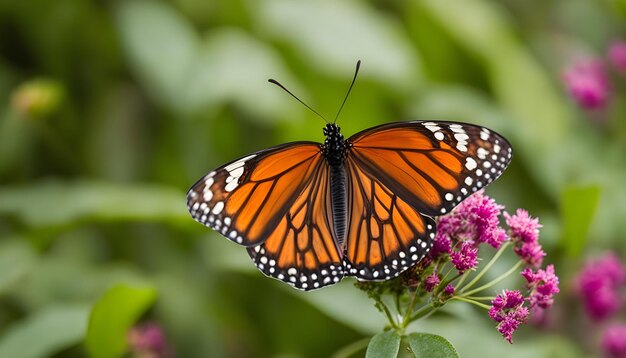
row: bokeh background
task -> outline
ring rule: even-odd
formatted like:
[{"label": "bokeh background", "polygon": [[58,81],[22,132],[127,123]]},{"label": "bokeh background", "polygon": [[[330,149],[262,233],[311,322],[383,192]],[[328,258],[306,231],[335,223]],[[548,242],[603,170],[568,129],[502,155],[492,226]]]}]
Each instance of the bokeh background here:
[{"label": "bokeh background", "polygon": [[[128,327],[149,324],[165,342],[166,353],[184,357],[286,357],[362,356],[367,339],[384,328],[385,319],[349,278],[332,287],[305,294],[264,276],[251,264],[245,250],[191,220],[185,208],[185,191],[201,176],[222,163],[275,144],[299,140],[323,141],[321,120],[266,80],[274,77],[327,117],[334,117],[359,59],[363,61],[361,73],[338,122],[346,136],[373,125],[411,119],[447,119],[484,125],[505,135],[514,146],[515,158],[509,170],[486,191],[510,211],[523,206],[544,225],[540,238],[561,279],[561,292],[548,319],[539,326],[524,326],[511,346],[500,337],[484,311],[456,303],[410,329],[441,334],[451,341],[463,357],[599,356],[599,330],[584,316],[572,282],[586,258],[611,250],[623,258],[626,247],[626,75],[609,68],[608,100],[590,110],[570,96],[562,72],[584,57],[605,60],[611,42],[626,38],[626,1],[622,0],[426,0],[404,1],[179,0],[163,1],[133,0],[0,0],[0,357],[49,357],[114,356],[129,350]],[[92,310],[106,331],[87,334]]]}]

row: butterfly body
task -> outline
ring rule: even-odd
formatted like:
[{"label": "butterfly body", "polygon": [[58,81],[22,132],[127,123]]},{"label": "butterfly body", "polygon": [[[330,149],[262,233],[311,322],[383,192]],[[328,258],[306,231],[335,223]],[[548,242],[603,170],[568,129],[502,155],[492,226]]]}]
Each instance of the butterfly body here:
[{"label": "butterfly body", "polygon": [[345,163],[347,143],[340,131],[340,127],[333,123],[328,123],[324,128],[323,132],[326,137],[324,144],[322,146],[322,150],[326,161],[330,167],[330,179],[331,203],[336,240],[340,246],[345,240],[346,214],[346,189],[345,191],[346,176],[344,168]]},{"label": "butterfly body", "polygon": [[385,280],[396,276],[421,260],[431,248],[436,231],[434,217],[448,213],[465,198],[494,180],[504,171],[511,159],[511,146],[501,135],[482,127],[456,122],[413,121],[391,123],[368,129],[345,139],[335,123],[328,123],[323,131],[326,138],[323,144],[312,142],[296,142],[284,144],[254,153],[215,169],[195,183],[187,194],[188,207],[193,219],[216,230],[229,239],[246,247],[251,258],[262,273],[304,290],[314,289],[338,282],[345,276],[354,276],[362,280]]}]

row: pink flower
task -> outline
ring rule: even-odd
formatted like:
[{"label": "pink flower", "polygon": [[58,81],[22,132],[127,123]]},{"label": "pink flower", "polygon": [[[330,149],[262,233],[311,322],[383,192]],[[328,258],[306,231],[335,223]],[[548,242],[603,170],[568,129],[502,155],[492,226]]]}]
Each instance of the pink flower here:
[{"label": "pink flower", "polygon": [[540,269],[534,272],[529,268],[527,268],[520,274],[527,280],[527,288],[529,289],[530,293],[528,300],[533,314],[542,315],[544,309],[551,307],[554,301],[553,296],[560,292],[559,287],[559,279],[555,274],[553,265],[548,265],[545,270]]},{"label": "pink flower", "polygon": [[449,284],[444,288],[444,292],[445,294],[450,296],[454,294],[455,292],[455,287],[450,284]]},{"label": "pink flower", "polygon": [[438,228],[438,236],[445,237],[462,241],[473,240],[477,244],[482,243],[486,243],[495,248],[499,248],[502,242],[506,240],[506,233],[499,225],[499,217],[504,206],[499,205],[491,198],[483,194],[483,191],[479,191],[466,199],[457,206],[452,213],[439,219]]},{"label": "pink flower", "polygon": [[614,41],[610,46],[608,50],[608,57],[613,66],[617,71],[622,73],[626,73],[626,41]]},{"label": "pink flower", "polygon": [[436,273],[432,273],[432,274],[426,277],[424,284],[425,288],[427,292],[432,292],[433,289],[438,286],[440,282],[440,278],[439,277]]},{"label": "pink flower", "polygon": [[534,242],[538,241],[539,235],[539,228],[543,227],[539,223],[537,218],[532,218],[526,210],[522,209],[517,209],[515,215],[510,215],[505,212],[504,215],[506,222],[510,229],[511,235],[516,237],[523,242]]},{"label": "pink flower", "polygon": [[528,308],[523,306],[524,298],[519,291],[504,290],[502,294],[497,295],[492,302],[492,306],[489,311],[489,315],[494,321],[498,323],[497,329],[506,340],[510,343],[512,343],[512,334],[518,329],[521,324],[526,322],[529,312]]},{"label": "pink flower", "polygon": [[128,333],[128,337],[127,337],[130,349],[135,353],[137,357],[143,357],[160,358],[173,356],[167,344],[163,330],[157,323],[148,323],[143,325],[133,327]]},{"label": "pink flower", "polygon": [[601,343],[603,351],[606,357],[615,358],[626,358],[626,324],[616,324],[608,327],[605,331],[603,335]]},{"label": "pink flower", "polygon": [[[440,222],[436,236],[434,241],[433,246],[429,252],[429,256],[433,259],[435,259],[442,255],[451,253],[451,240],[444,234],[439,231],[439,227],[441,226],[441,222]],[[443,219],[445,218],[440,218]]]},{"label": "pink flower", "polygon": [[599,259],[589,261],[584,267],[580,273],[577,280],[577,289],[582,298],[586,312],[592,319],[601,320],[609,317],[620,309],[624,300],[619,291],[626,283],[626,269],[614,253],[609,253]]},{"label": "pink flower", "polygon": [[517,255],[529,265],[536,267],[541,266],[544,256],[546,255],[538,241],[539,235],[539,230],[542,226],[539,223],[537,218],[532,218],[524,209],[518,209],[514,215],[510,215],[505,212],[504,216],[507,223],[512,240],[515,246],[514,251]]},{"label": "pink flower", "polygon": [[455,267],[461,274],[468,270],[473,268],[477,266],[478,262],[477,255],[478,249],[472,241],[466,241],[461,244],[461,248],[457,251],[453,251],[450,255],[452,262]]},{"label": "pink flower", "polygon": [[582,108],[591,110],[605,107],[608,102],[610,93],[610,87],[609,82],[604,65],[600,60],[594,59],[589,60],[583,60],[579,61],[564,71],[563,76],[563,80],[567,88],[571,95]]}]

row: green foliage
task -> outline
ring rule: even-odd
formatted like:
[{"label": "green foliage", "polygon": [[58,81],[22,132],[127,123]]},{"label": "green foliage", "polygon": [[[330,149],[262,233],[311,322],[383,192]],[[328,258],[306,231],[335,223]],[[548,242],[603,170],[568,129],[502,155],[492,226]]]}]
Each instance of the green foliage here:
[{"label": "green foliage", "polygon": [[9,216],[13,216],[29,226],[36,227],[54,226],[68,224],[87,219],[96,220],[131,220],[135,221],[183,219],[187,217],[183,193],[172,188],[155,185],[115,185],[105,182],[88,182],[84,181],[70,182],[46,181],[47,182],[34,183],[28,187],[0,189],[0,195],[5,199],[0,204],[0,213]]},{"label": "green foliage", "polygon": [[89,309],[86,305],[53,305],[44,309],[34,312],[27,318],[13,324],[5,329],[5,333],[0,340],[0,357],[21,357],[26,358],[51,356],[66,348],[77,344],[84,338],[85,334]]},{"label": "green foliage", "polygon": [[367,348],[366,354],[366,358],[393,358],[397,357],[400,347],[401,340],[401,336],[397,332],[393,331],[389,331],[387,332],[383,332],[376,335],[372,338]]},{"label": "green foliage", "polygon": [[98,358],[117,357],[123,354],[127,346],[127,332],[137,320],[151,305],[155,301],[156,293],[153,287],[130,286],[121,284],[113,287],[93,306],[90,315],[85,344],[91,357]]},{"label": "green foliage", "polygon": [[569,257],[580,258],[586,247],[589,235],[589,231],[600,197],[600,187],[595,186],[569,186],[563,191],[561,199],[561,206],[563,226],[563,231],[561,241],[564,251]]},{"label": "green foliage", "polygon": [[441,336],[433,334],[423,333],[413,333],[408,335],[407,340],[414,355],[418,358],[426,357],[439,358],[450,358],[459,357],[458,353],[451,343]]}]

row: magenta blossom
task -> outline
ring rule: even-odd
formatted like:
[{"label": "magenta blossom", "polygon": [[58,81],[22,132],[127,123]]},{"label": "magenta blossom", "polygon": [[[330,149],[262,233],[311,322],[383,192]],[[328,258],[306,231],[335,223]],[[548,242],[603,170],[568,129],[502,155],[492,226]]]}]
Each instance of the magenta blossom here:
[{"label": "magenta blossom", "polygon": [[504,290],[502,294],[497,295],[492,302],[492,306],[489,311],[489,315],[494,321],[498,323],[497,329],[506,340],[510,343],[512,343],[512,335],[519,327],[523,323],[525,323],[529,315],[529,309],[523,306],[524,298],[519,291]]},{"label": "magenta blossom", "polygon": [[173,356],[167,344],[163,330],[157,323],[148,323],[146,324],[137,326],[132,328],[128,333],[127,337],[130,349],[135,353],[137,357],[143,357],[160,358]]},{"label": "magenta blossom", "polygon": [[606,357],[615,358],[626,358],[626,324],[616,324],[611,326],[606,329],[603,335],[601,344],[604,353]]},{"label": "magenta blossom", "polygon": [[540,267],[543,261],[543,257],[546,255],[538,241],[539,237],[539,228],[543,227],[539,223],[537,218],[532,218],[524,209],[518,209],[514,215],[510,215],[505,212],[504,215],[506,222],[509,227],[509,231],[511,239],[515,246],[514,251],[519,257],[529,265],[536,267]]},{"label": "magenta blossom", "polygon": [[521,273],[527,282],[527,287],[530,293],[528,300],[533,313],[541,314],[539,312],[552,306],[554,300],[553,296],[560,292],[559,287],[559,280],[554,271],[554,265],[548,265],[545,270],[541,269],[534,272],[529,268],[527,268]]},{"label": "magenta blossom", "polygon": [[455,287],[450,284],[449,284],[444,288],[444,292],[445,294],[450,296],[454,294],[455,292]]},{"label": "magenta blossom", "polygon": [[472,240],[477,244],[486,243],[495,248],[499,248],[502,243],[507,238],[505,232],[499,225],[499,218],[501,211],[504,207],[498,204],[491,198],[485,195],[483,191],[478,191],[459,204],[452,213],[439,219],[438,228],[438,236],[450,238],[454,238],[460,241]]},{"label": "magenta blossom", "polygon": [[603,63],[599,60],[595,59],[589,60],[582,60],[565,70],[563,74],[563,80],[567,88],[571,95],[582,108],[590,110],[604,108],[609,101],[610,93],[610,87],[608,77]]},{"label": "magenta blossom", "polygon": [[609,60],[613,66],[618,72],[622,73],[626,73],[626,41],[614,41],[610,46],[608,50],[608,56]]},{"label": "magenta blossom", "polygon": [[461,274],[468,270],[472,269],[476,267],[478,263],[477,252],[478,254],[478,249],[472,241],[466,241],[461,244],[461,248],[457,251],[453,251],[450,255],[452,262],[455,267],[459,272]]},{"label": "magenta blossom", "polygon": [[611,316],[619,310],[624,302],[624,298],[620,294],[620,290],[626,283],[626,269],[614,253],[609,253],[599,259],[589,261],[580,273],[577,280],[577,289],[583,300],[585,310],[590,317],[595,320],[602,320]]},{"label": "magenta blossom", "polygon": [[440,282],[440,280],[439,276],[435,273],[432,274],[426,277],[424,284],[424,286],[427,292],[432,292],[434,288],[438,286]]},{"label": "magenta blossom", "polygon": [[429,252],[429,256],[434,259],[435,259],[442,255],[451,253],[451,240],[446,235],[441,233],[438,225],[438,231],[436,235],[435,239],[433,243],[433,246]]}]

